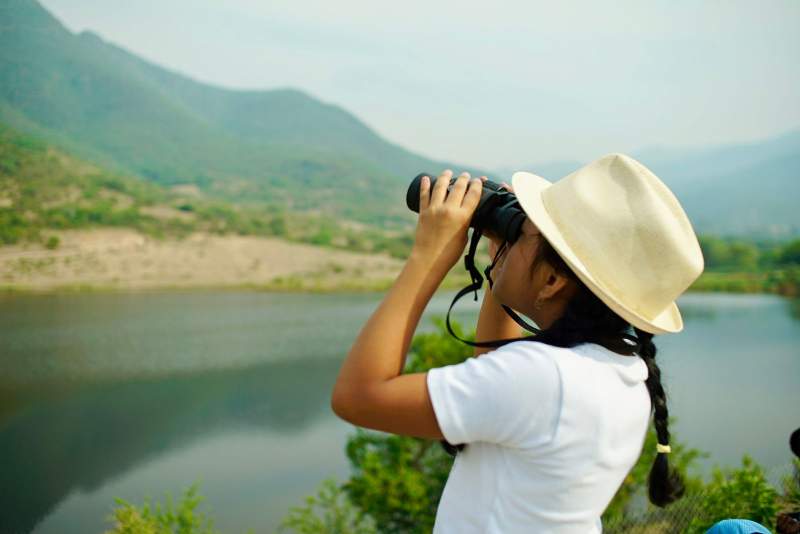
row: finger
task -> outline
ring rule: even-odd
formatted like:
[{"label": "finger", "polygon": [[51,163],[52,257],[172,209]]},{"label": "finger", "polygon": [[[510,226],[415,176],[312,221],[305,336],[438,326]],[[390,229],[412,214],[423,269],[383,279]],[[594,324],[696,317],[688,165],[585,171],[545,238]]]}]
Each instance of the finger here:
[{"label": "finger", "polygon": [[469,183],[470,176],[469,173],[465,171],[460,174],[449,193],[445,202],[450,205],[457,206],[461,206],[463,197]]},{"label": "finger", "polygon": [[502,182],[501,185],[502,186],[510,192],[513,192],[513,187],[505,182]]},{"label": "finger", "polygon": [[470,180],[469,187],[463,199],[461,206],[468,209],[471,213],[475,210],[480,200],[483,188],[481,179]]},{"label": "finger", "polygon": [[420,186],[419,209],[420,212],[428,207],[430,199],[430,183],[431,179],[428,175],[421,177]]},{"label": "finger", "polygon": [[442,204],[443,201],[446,195],[452,173],[451,169],[445,169],[437,179],[433,187],[429,204],[431,206]]}]

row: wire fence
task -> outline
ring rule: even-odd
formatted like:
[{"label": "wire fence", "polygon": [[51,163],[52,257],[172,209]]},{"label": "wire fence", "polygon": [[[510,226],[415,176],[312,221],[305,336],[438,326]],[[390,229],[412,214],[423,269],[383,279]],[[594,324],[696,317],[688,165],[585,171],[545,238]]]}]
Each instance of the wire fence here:
[{"label": "wire fence", "polygon": [[[627,512],[624,518],[605,524],[603,528],[604,534],[702,534],[714,523],[723,519],[762,519],[762,523],[773,533],[778,513],[800,510],[800,471],[795,463],[790,462],[763,472],[766,485],[759,486],[754,479],[745,479],[740,487],[727,486],[723,489],[719,484],[707,484],[699,491],[689,491],[679,500],[664,508],[647,505],[644,496],[640,496],[638,511]],[[761,517],[764,510],[775,510],[766,518]],[[773,495],[768,488],[775,490]]]}]

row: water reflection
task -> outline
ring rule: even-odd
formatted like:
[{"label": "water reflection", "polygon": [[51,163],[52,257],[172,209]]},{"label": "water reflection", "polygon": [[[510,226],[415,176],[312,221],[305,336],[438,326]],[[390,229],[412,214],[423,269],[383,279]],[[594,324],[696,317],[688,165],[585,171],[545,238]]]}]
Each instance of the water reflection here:
[{"label": "water reflection", "polygon": [[244,430],[273,429],[285,434],[302,430],[327,409],[330,390],[340,363],[329,359],[269,363],[245,369],[203,372],[190,375],[92,386],[70,393],[53,394],[46,400],[32,401],[18,409],[0,430],[0,458],[4,458],[4,467],[0,472],[0,500],[3,510],[15,512],[0,514],[0,532],[28,532],[73,490],[92,491],[120,474],[172,449],[182,449],[200,438]]}]

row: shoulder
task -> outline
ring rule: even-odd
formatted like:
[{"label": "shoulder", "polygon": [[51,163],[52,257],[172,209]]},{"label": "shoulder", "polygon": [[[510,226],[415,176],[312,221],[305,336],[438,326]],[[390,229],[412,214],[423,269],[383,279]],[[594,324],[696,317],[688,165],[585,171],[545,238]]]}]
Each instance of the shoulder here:
[{"label": "shoulder", "polygon": [[553,351],[539,343],[528,341],[517,341],[453,365],[430,369],[427,378],[429,394],[443,434],[451,443],[461,443],[480,440],[515,446],[531,442],[532,432],[544,440],[553,434],[560,408],[562,386]]},{"label": "shoulder", "polygon": [[520,340],[509,343],[489,352],[482,354],[478,358],[488,357],[489,358],[504,358],[519,361],[544,362],[551,361],[558,357],[560,352],[568,349],[548,345],[544,343],[526,340]]},{"label": "shoulder", "polygon": [[557,390],[560,386],[559,367],[556,362],[559,356],[557,348],[540,343],[529,341],[515,341],[478,356],[469,358],[463,362],[454,366],[446,366],[457,375],[471,375],[480,378],[480,382],[493,383],[500,388],[493,388],[495,394],[506,394],[510,395],[537,390],[541,392]]},{"label": "shoulder", "polygon": [[430,369],[428,374],[466,379],[470,376],[475,383],[494,383],[509,392],[519,388],[528,388],[532,385],[552,384],[558,382],[558,367],[555,362],[557,356],[550,346],[530,341],[514,341],[490,351],[467,359],[460,363]]},{"label": "shoulder", "polygon": [[477,360],[484,359],[487,364],[491,363],[512,370],[520,371],[527,370],[539,373],[557,373],[559,360],[565,357],[569,357],[570,349],[552,346],[544,343],[523,340],[513,342],[486,353],[476,358]]}]

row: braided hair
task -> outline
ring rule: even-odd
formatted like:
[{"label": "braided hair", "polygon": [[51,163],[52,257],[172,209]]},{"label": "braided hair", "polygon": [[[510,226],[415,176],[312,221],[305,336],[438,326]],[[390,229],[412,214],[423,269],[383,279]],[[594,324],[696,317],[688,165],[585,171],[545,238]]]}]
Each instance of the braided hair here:
[{"label": "braided hair", "polygon": [[[597,343],[615,352],[630,355],[635,353],[644,360],[648,370],[646,385],[650,397],[658,443],[668,445],[669,440],[667,399],[661,381],[661,373],[655,358],[657,350],[653,340],[653,334],[633,327],[601,301],[574,273],[545,238],[540,236],[540,247],[532,266],[533,270],[544,260],[557,271],[568,276],[578,284],[578,290],[566,305],[563,315],[539,335],[531,336],[528,340],[559,347],[572,347],[586,342]],[[649,498],[652,503],[662,507],[682,497],[685,488],[680,473],[670,469],[667,454],[658,452],[650,472],[648,483]],[[451,455],[455,456],[466,444],[453,445],[442,439],[441,445]],[[623,336],[628,335],[632,327],[638,341],[638,346],[632,346],[623,341]]]}]

